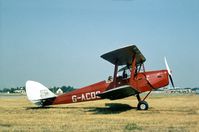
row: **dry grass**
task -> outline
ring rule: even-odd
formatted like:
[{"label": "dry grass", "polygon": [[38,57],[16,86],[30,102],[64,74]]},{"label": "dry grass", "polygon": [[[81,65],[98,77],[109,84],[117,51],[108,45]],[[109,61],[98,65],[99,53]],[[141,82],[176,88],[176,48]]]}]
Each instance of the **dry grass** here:
[{"label": "dry grass", "polygon": [[150,107],[148,111],[137,111],[135,107],[137,103],[136,99],[132,97],[120,100],[114,101],[105,100],[81,103],[64,105],[59,105],[46,108],[37,108],[27,100],[24,96],[8,98],[9,97],[0,97],[0,131],[65,131],[69,132],[86,131],[96,132],[101,131],[127,132],[132,131],[164,131],[168,132],[173,131],[181,132],[192,131],[199,131],[199,96],[195,95],[188,95],[184,96],[180,95],[174,96],[153,95],[148,98],[147,101],[149,103]]}]

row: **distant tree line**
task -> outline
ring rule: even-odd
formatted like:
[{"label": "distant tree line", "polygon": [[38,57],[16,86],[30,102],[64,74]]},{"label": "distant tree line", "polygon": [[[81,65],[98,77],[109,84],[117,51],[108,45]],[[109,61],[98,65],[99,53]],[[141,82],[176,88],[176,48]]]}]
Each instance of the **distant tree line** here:
[{"label": "distant tree line", "polygon": [[24,87],[20,87],[12,88],[6,88],[0,89],[0,92],[3,93],[15,93],[16,90],[25,90],[25,85]]},{"label": "distant tree line", "polygon": [[54,93],[56,93],[57,90],[60,89],[64,92],[62,93],[65,93],[75,90],[75,88],[71,86],[64,86],[60,87],[53,87],[48,89],[50,90]]},{"label": "distant tree line", "polygon": [[[0,92],[3,93],[18,93],[20,91],[25,91],[25,89],[26,91],[25,86],[21,87],[11,88],[6,88],[0,89]],[[75,90],[75,88],[71,86],[64,86],[58,87],[54,86],[54,87],[48,89],[50,90],[54,93],[56,93],[58,89],[60,89],[64,92],[62,93],[65,93]]]}]

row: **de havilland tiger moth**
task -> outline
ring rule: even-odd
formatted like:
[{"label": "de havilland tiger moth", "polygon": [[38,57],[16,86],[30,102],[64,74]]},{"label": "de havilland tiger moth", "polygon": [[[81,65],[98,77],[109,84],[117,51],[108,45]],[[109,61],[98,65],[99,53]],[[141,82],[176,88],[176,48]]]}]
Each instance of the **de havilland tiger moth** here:
[{"label": "de havilland tiger moth", "polygon": [[[40,107],[45,107],[45,106],[62,104],[75,103],[95,100],[106,99],[115,100],[125,98],[130,96],[134,96],[138,99],[137,110],[148,110],[149,106],[146,100],[151,91],[168,85],[170,80],[173,87],[174,85],[171,72],[167,63],[166,59],[165,57],[166,70],[145,71],[144,62],[147,61],[136,45],[132,45],[126,47],[115,50],[102,55],[101,57],[114,65],[114,73],[112,78],[111,76],[105,81],[101,81],[85,87],[77,89],[71,92],[65,93],[61,95],[56,95],[52,92],[46,87],[39,83],[34,81],[26,81],[26,91],[28,99],[32,102]],[[141,99],[140,94],[144,92],[149,92]],[[121,75],[117,74],[121,71]],[[122,68],[118,70],[118,67]]]}]

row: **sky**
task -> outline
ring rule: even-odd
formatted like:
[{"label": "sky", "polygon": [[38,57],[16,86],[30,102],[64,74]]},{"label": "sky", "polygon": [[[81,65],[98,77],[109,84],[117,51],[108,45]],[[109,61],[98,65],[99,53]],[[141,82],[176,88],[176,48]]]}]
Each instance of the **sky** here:
[{"label": "sky", "polygon": [[199,51],[199,0],[83,0],[0,0],[0,88],[6,88],[24,86],[27,80],[33,80],[41,83],[48,87],[68,85],[78,88],[103,80],[107,80],[108,76],[113,75],[113,70],[114,66],[108,62],[100,58],[100,55],[115,49],[128,45],[135,44],[140,50],[146,58],[145,66],[147,70],[156,70],[165,69],[164,58],[166,56],[173,74],[173,79],[177,87],[199,87]]}]

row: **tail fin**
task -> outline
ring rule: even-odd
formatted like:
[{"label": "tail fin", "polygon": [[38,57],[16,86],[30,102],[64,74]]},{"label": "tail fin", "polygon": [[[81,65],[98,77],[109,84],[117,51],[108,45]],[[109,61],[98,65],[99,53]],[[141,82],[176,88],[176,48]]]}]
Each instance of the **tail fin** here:
[{"label": "tail fin", "polygon": [[33,81],[27,81],[26,84],[26,91],[28,99],[35,104],[41,107],[48,105],[51,105],[54,100],[56,97],[57,96],[48,89],[48,88],[41,84],[37,82]]}]

